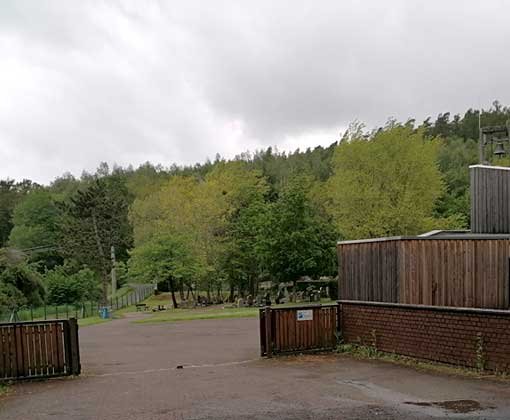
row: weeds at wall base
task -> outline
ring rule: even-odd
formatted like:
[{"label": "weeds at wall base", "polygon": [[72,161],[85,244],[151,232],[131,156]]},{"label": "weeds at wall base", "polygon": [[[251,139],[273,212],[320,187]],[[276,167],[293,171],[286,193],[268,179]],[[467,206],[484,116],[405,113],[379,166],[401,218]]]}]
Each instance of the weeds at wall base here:
[{"label": "weeds at wall base", "polygon": [[0,383],[0,397],[7,395],[9,391],[9,385],[5,383]]},{"label": "weeds at wall base", "polygon": [[510,381],[510,372],[489,372],[482,369],[477,369],[450,365],[437,362],[426,361],[393,353],[383,352],[378,350],[372,346],[353,344],[344,344],[337,345],[336,353],[362,360],[375,360],[395,364],[412,368],[424,372],[433,373],[437,373],[481,379],[488,379],[495,380]]}]

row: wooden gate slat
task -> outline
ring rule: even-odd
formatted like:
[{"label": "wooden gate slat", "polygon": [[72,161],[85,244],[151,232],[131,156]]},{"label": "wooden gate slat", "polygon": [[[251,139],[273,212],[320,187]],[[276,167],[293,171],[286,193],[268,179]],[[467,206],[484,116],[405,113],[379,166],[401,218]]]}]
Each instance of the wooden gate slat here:
[{"label": "wooden gate slat", "polygon": [[34,325],[29,325],[27,329],[28,331],[27,338],[29,353],[30,372],[30,376],[36,376],[37,372],[37,365],[35,353],[35,344],[34,329]]},{"label": "wooden gate slat", "polygon": [[[4,380],[76,374],[80,373],[78,338],[76,321],[72,320],[24,322],[0,324],[0,380]],[[72,360],[66,360],[67,354],[64,350],[67,345],[72,351]],[[72,334],[64,334],[64,326],[72,330]]]},{"label": "wooden gate slat", "polygon": [[11,377],[10,372],[10,352],[9,331],[9,327],[3,327],[2,330],[3,346],[4,374],[4,378],[8,378]]},{"label": "wooden gate slat", "polygon": [[47,325],[43,323],[40,327],[41,336],[40,337],[41,341],[41,345],[42,373],[44,376],[48,376],[48,362],[47,341]]},{"label": "wooden gate slat", "polygon": [[289,351],[294,351],[294,350],[296,346],[296,314],[293,312],[288,311],[287,314],[289,325],[289,330],[288,334],[289,338]]},{"label": "wooden gate slat", "polygon": [[56,337],[57,341],[56,343],[58,362],[58,369],[60,373],[64,373],[65,371],[65,365],[66,361],[64,359],[64,349],[63,328],[63,324],[59,322],[56,326],[57,332]]},{"label": "wooden gate slat", "polygon": [[30,375],[29,351],[27,343],[27,327],[28,326],[24,325],[20,327],[22,332],[23,357],[24,371],[23,373],[24,377],[29,377]]},{"label": "wooden gate slat", "polygon": [[23,351],[22,334],[22,330],[21,326],[17,326],[14,330],[14,334],[16,353],[15,358],[16,356],[16,362],[17,368],[16,375],[19,377],[24,377]]},{"label": "wooden gate slat", "polygon": [[6,377],[5,361],[4,362],[5,357],[4,336],[3,331],[4,333],[4,327],[0,326],[0,379],[2,379]]},{"label": "wooden gate slat", "polygon": [[16,377],[17,375],[16,344],[14,327],[10,327],[9,330],[10,352],[9,350],[10,366],[10,376],[12,377]]}]

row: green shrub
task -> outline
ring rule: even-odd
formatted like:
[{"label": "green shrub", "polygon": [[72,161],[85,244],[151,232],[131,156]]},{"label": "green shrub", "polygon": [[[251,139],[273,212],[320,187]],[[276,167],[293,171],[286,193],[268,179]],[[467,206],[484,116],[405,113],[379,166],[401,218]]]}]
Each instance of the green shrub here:
[{"label": "green shrub", "polygon": [[32,265],[28,264],[22,259],[14,258],[10,255],[8,250],[2,249],[0,252],[0,310],[10,310],[25,305],[38,305],[42,303],[45,292],[41,277],[37,272]]},{"label": "green shrub", "polygon": [[88,268],[83,268],[75,273],[70,273],[68,265],[56,267],[56,268],[47,272],[45,276],[48,297],[47,302],[55,305],[66,304],[70,304],[99,299],[100,295],[99,281],[95,273]]}]

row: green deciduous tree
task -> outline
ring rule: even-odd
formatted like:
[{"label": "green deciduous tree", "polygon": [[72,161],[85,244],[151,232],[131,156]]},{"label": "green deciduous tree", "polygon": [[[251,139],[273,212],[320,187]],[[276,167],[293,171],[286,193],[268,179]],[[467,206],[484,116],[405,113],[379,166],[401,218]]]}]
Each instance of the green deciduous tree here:
[{"label": "green deciduous tree", "polygon": [[6,309],[10,310],[25,305],[38,305],[42,303],[45,293],[41,277],[31,265],[27,264],[23,255],[16,251],[4,248],[0,250],[0,309]]},{"label": "green deciduous tree", "polygon": [[12,218],[12,214],[17,204],[28,191],[39,188],[39,186],[26,179],[17,183],[13,180],[8,179],[6,180],[0,180],[0,247],[4,246],[7,242],[13,225]]},{"label": "green deciduous tree", "polygon": [[201,282],[203,289],[209,293],[219,286],[226,276],[230,276],[229,281],[236,282],[232,277],[234,271],[225,266],[225,253],[232,251],[229,235],[233,234],[232,226],[241,211],[256,201],[261,202],[268,189],[267,184],[260,171],[254,170],[244,161],[225,162],[218,160],[216,166],[202,179],[190,177],[174,176],[158,191],[142,199],[135,200],[131,209],[130,218],[133,224],[136,247],[142,246],[156,236],[163,233],[170,237],[176,237],[185,242],[187,251],[190,255],[189,262],[194,266],[201,267],[194,282]]},{"label": "green deciduous tree", "polygon": [[445,182],[445,190],[443,195],[437,203],[436,210],[439,217],[457,218],[460,225],[456,227],[467,229],[469,227],[470,207],[470,200],[469,189],[470,185],[469,172],[469,166],[478,163],[478,143],[472,139],[465,140],[458,137],[450,137],[442,140],[438,155],[438,164]]},{"label": "green deciduous tree", "polygon": [[355,239],[406,234],[417,234],[433,228],[437,228],[437,221],[432,218],[436,202],[444,191],[444,184],[437,163],[440,144],[438,140],[425,139],[423,130],[415,130],[408,126],[395,125],[381,130],[370,138],[355,138],[348,142],[343,142],[337,147],[333,160],[333,174],[326,184],[326,194],[329,200],[328,209],[334,219],[338,229],[345,238]]},{"label": "green deciduous tree", "polygon": [[189,249],[187,249],[185,241],[175,235],[157,234],[143,244],[137,247],[132,251],[129,263],[129,272],[132,277],[142,282],[158,283],[163,282],[167,282],[172,296],[174,307],[177,308],[178,306],[175,294],[179,283],[186,282],[192,282],[195,277],[200,275],[201,268]]},{"label": "green deciduous tree", "polygon": [[57,207],[48,191],[41,189],[28,192],[14,209],[12,218],[14,226],[10,234],[9,241],[10,246],[20,249],[30,249],[31,261],[41,261],[45,267],[52,267],[62,262],[57,249],[58,235],[58,227],[59,213]]},{"label": "green deciduous tree", "polygon": [[302,276],[318,277],[322,275],[330,275],[334,273],[336,265],[335,248],[338,235],[335,228],[330,219],[311,198],[312,182],[311,178],[304,175],[294,175],[283,188],[279,198],[271,207],[270,216],[266,224],[267,247],[265,251],[267,264],[273,277],[279,281],[296,281]]},{"label": "green deciduous tree", "polygon": [[96,273],[88,268],[83,268],[77,271],[71,266],[63,265],[47,272],[44,277],[47,291],[47,302],[55,305],[68,304],[74,304],[98,299],[101,295],[100,283]]}]

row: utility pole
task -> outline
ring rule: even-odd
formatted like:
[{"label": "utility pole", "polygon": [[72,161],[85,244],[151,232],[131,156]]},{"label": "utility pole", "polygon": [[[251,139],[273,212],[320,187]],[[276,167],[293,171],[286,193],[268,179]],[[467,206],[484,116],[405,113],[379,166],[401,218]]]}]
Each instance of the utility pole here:
[{"label": "utility pole", "polygon": [[115,249],[113,245],[111,247],[111,262],[112,266],[111,275],[111,282],[112,280],[111,287],[112,291],[111,292],[112,298],[116,293],[117,286],[116,271],[116,264]]}]

